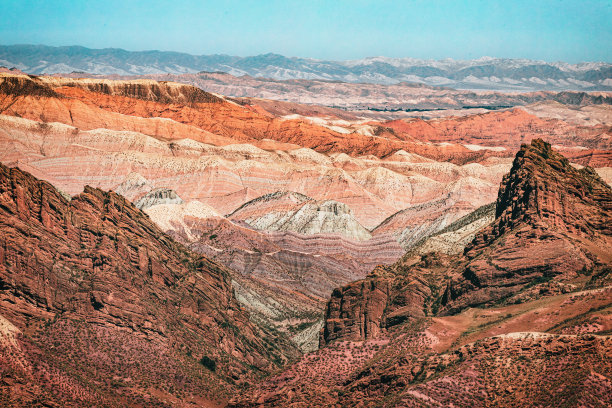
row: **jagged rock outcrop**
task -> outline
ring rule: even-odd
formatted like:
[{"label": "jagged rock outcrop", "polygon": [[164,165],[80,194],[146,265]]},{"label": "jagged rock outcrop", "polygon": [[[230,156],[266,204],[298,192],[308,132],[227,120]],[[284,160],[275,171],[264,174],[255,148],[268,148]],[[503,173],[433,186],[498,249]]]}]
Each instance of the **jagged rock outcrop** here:
[{"label": "jagged rock outcrop", "polygon": [[391,284],[391,280],[370,277],[350,284],[341,288],[337,288],[332,292],[331,297],[327,305],[324,327],[321,334],[321,346],[338,339],[351,341],[374,338],[380,335],[383,315],[387,304]]},{"label": "jagged rock outcrop", "polygon": [[[546,142],[535,140],[529,145],[524,145],[517,154],[511,172],[504,177],[495,208],[495,219],[491,225],[477,233],[462,255],[454,258],[438,253],[420,256],[410,252],[391,268],[381,268],[363,280],[335,290],[326,312],[327,320],[322,333],[322,344],[334,340],[353,340],[374,338],[391,323],[411,318],[417,318],[440,309],[443,314],[455,313],[466,307],[489,306],[501,302],[523,302],[530,291],[568,291],[583,276],[593,275],[593,279],[609,280],[612,258],[612,189],[590,168],[576,169]],[[444,285],[444,275],[452,277],[444,290],[443,296],[435,298]],[[472,214],[458,224],[459,229],[471,218],[480,219],[479,214]],[[551,279],[555,282],[552,289],[546,286]],[[403,304],[402,308],[395,307],[398,302]],[[372,296],[370,289],[377,289]]]},{"label": "jagged rock outcrop", "polygon": [[[374,339],[380,336],[387,328],[402,323],[407,320],[422,317],[433,308],[437,308],[430,300],[439,293],[432,290],[431,282],[440,283],[440,276],[435,277],[436,273],[453,264],[445,255],[454,256],[462,254],[466,245],[470,243],[476,234],[494,220],[495,212],[495,202],[480,208],[451,224],[442,230],[416,243],[404,256],[391,267],[380,267],[373,271],[366,279],[350,283],[346,286],[334,289],[327,305],[324,325],[319,342],[323,346],[337,340],[356,341]],[[409,278],[397,275],[398,271],[410,268]]]},{"label": "jagged rock outcrop", "polygon": [[444,273],[452,266],[454,261],[451,257],[442,254],[434,253],[423,256],[417,263],[407,263],[404,257],[391,266],[380,266],[370,273],[366,278],[335,289],[327,305],[324,325],[320,335],[321,346],[340,341],[357,341],[372,340],[386,335],[387,330],[398,325],[434,314],[438,307],[439,288],[442,284]]},{"label": "jagged rock outcrop", "polygon": [[489,227],[476,236],[465,252],[466,262],[460,269],[460,276],[453,278],[442,300],[447,313],[464,307],[488,304],[510,298],[528,286],[552,279],[566,281],[585,275],[609,274],[612,254],[612,189],[590,168],[576,169],[562,156],[541,140],[535,140],[529,145],[524,145],[517,154],[510,173],[502,181],[496,206],[496,219]]},{"label": "jagged rock outcrop", "polygon": [[[237,387],[282,364],[296,352],[291,346],[264,334],[248,321],[248,316],[234,299],[228,270],[204,257],[194,254],[167,236],[143,213],[121,196],[88,187],[69,201],[48,183],[39,181],[27,173],[0,165],[0,315],[12,339],[9,343],[0,341],[1,378],[6,379],[0,386],[0,402],[13,406],[44,404],[68,406],[99,405],[120,405],[149,406],[169,401],[178,406],[187,406],[189,398],[201,399],[205,405],[223,401]],[[166,389],[163,397],[153,389]],[[169,384],[182,383],[180,390]]]}]

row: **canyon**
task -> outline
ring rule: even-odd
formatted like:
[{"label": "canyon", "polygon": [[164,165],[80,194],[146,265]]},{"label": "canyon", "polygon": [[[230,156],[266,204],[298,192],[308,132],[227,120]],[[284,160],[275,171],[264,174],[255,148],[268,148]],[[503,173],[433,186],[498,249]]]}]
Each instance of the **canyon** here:
[{"label": "canyon", "polygon": [[[514,406],[527,398],[543,406],[570,401],[587,406],[606,406],[610,401],[610,307],[612,136],[610,93],[604,92],[536,92],[525,94],[478,93],[425,86],[267,80],[214,73],[79,78],[81,74],[37,76],[6,70],[0,73],[0,153],[1,171],[0,311],[1,357],[10,369],[0,389],[2,400],[25,406],[33,401],[72,406],[95,405],[96,398],[110,406],[371,406],[441,406],[453,401],[476,406]],[[392,92],[400,101],[419,92],[424,112],[376,111]],[[134,364],[123,374],[117,361],[125,358]],[[345,91],[347,104],[341,110],[334,102]],[[149,359],[140,355],[142,347],[152,349]],[[302,99],[310,91],[318,98]],[[40,377],[52,379],[41,387]]]}]

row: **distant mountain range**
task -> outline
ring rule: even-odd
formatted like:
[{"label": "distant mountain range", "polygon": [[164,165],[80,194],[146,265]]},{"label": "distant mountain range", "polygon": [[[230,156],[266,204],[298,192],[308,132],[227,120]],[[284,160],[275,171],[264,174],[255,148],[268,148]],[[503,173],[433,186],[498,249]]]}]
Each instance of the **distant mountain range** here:
[{"label": "distant mountain range", "polygon": [[184,53],[159,51],[141,51],[135,52],[112,48],[102,49],[91,49],[79,46],[53,47],[41,45],[10,45],[0,47],[0,64],[9,68],[13,67],[32,74],[69,73],[76,71],[93,74],[112,75],[174,74],[221,71],[237,76],[245,75],[278,79],[312,79],[336,81],[387,84],[410,82],[461,89],[505,90],[510,91],[557,90],[612,91],[612,63],[594,62],[574,64],[562,62],[548,62],[523,59],[503,59],[486,57],[465,61],[449,59],[439,60],[424,60],[409,58],[370,57],[364,59],[344,61],[328,61],[293,57],[289,58],[278,54],[268,54],[246,57],[222,55],[211,55],[197,56]]}]

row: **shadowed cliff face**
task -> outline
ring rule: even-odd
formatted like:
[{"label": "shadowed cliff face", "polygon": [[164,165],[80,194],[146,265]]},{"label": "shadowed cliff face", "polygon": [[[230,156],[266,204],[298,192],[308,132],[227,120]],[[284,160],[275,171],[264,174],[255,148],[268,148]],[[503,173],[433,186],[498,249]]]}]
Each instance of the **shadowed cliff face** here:
[{"label": "shadowed cliff face", "polygon": [[40,403],[67,406],[100,405],[167,406],[189,406],[189,399],[205,405],[227,398],[228,394],[296,356],[294,349],[253,326],[235,300],[226,269],[202,256],[195,255],[167,236],[143,213],[119,195],[87,187],[84,192],[68,201],[48,183],[39,181],[27,173],[0,165],[0,315],[3,325],[0,335],[0,371],[6,380],[0,386],[0,401],[16,406]]},{"label": "shadowed cliff face", "polygon": [[63,86],[82,88],[92,92],[104,94],[112,96],[121,96],[166,104],[181,104],[189,106],[193,106],[199,103],[223,103],[223,99],[195,87],[173,83],[150,81],[145,80],[124,82],[118,81],[73,81],[65,80],[59,83]]},{"label": "shadowed cliff face", "polygon": [[55,92],[49,87],[35,80],[36,77],[23,75],[6,75],[8,76],[3,76],[0,82],[0,94],[12,97],[29,96],[55,98],[61,98],[61,96]]},{"label": "shadowed cliff face", "polygon": [[149,80],[117,81],[98,79],[94,80],[88,79],[77,79],[42,77],[22,75],[3,75],[0,81],[0,93],[15,96],[31,96],[61,98],[60,94],[53,90],[64,87],[73,88],[78,88],[88,91],[113,96],[122,96],[146,101],[157,102],[165,104],[175,104],[192,105],[198,103],[222,103],[223,99],[192,86],[169,82],[160,82]]}]

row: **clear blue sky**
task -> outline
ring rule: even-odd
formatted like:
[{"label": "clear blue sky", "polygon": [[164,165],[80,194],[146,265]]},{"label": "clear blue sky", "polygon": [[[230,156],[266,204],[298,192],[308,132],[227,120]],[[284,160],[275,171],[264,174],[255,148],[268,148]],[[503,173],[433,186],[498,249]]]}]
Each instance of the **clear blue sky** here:
[{"label": "clear blue sky", "polygon": [[218,53],[243,56],[272,52],[285,55],[326,59],[348,59],[382,55],[396,57],[473,59],[484,56],[539,59],[551,61],[612,61],[612,1],[484,0],[461,1],[457,0],[399,0],[395,1],[337,0],[321,1],[317,0],[187,1],[156,1],[104,0],[54,1],[0,0],[0,45],[23,43],[54,45],[81,45],[93,48],[115,47],[130,50],[172,50],[202,55]]}]

